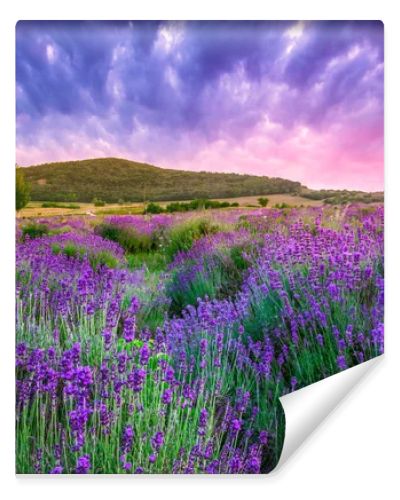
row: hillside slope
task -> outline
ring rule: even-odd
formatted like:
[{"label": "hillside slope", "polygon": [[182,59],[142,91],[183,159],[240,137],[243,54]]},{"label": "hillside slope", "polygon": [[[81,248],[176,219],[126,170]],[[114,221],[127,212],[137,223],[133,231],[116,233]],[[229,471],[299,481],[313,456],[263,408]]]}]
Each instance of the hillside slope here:
[{"label": "hillside slope", "polygon": [[283,179],[226,173],[196,172],[159,168],[152,165],[115,158],[101,158],[85,160],[44,164],[24,168],[24,172],[31,185],[31,200],[91,202],[95,197],[111,203],[121,200],[135,202],[143,201],[182,200],[201,198],[222,198],[280,193],[297,193],[302,187],[300,183]]}]

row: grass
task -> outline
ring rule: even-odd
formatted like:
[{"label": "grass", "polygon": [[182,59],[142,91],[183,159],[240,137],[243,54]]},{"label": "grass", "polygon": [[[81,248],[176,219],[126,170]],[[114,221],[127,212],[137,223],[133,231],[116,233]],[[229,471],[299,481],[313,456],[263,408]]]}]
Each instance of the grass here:
[{"label": "grass", "polygon": [[132,270],[139,269],[145,267],[149,273],[158,273],[164,270],[166,266],[166,260],[165,255],[161,252],[142,252],[140,253],[132,254],[128,254],[127,257],[128,268]]},{"label": "grass", "polygon": [[217,249],[208,253],[197,261],[192,261],[188,259],[184,264],[179,266],[171,272],[171,277],[168,283],[166,293],[172,299],[168,311],[173,315],[180,314],[185,307],[189,305],[196,306],[198,300],[207,298],[212,300],[216,299],[220,300],[227,299],[234,297],[239,290],[243,280],[244,275],[250,263],[244,259],[242,255],[244,248],[241,246],[234,246],[230,248]]},{"label": "grass", "polygon": [[134,254],[136,253],[149,252],[157,248],[157,239],[151,235],[137,232],[133,227],[125,226],[119,226],[112,223],[103,223],[95,227],[95,232],[104,238],[118,243],[126,252]]},{"label": "grass", "polygon": [[[47,208],[43,208],[42,205],[50,202],[36,201],[31,201],[28,205],[20,210],[17,214],[17,218],[34,218],[40,216],[49,217],[53,216],[74,215],[84,215],[88,213],[92,213],[100,216],[105,215],[135,215],[142,214],[146,207],[147,203],[140,202],[136,203],[124,203],[124,205],[115,204],[108,204],[107,207],[97,207],[92,203],[79,203],[80,209],[68,208],[59,202],[58,207]],[[287,194],[275,194],[268,195],[269,203],[267,207],[273,207],[274,205],[284,203],[290,206],[295,207],[322,206],[324,201],[308,199],[300,196]],[[221,202],[238,203],[240,208],[247,208],[251,209],[260,208],[258,201],[259,196],[243,196],[241,197],[218,198],[214,200]],[[159,202],[159,205],[165,209],[169,202]],[[222,210],[229,210],[235,208],[225,208]],[[183,200],[183,202],[188,202],[191,200]]]},{"label": "grass", "polygon": [[28,237],[32,239],[40,237],[48,233],[49,231],[48,226],[44,224],[38,223],[33,221],[27,224],[22,227],[22,231],[23,239],[25,239]]},{"label": "grass", "polygon": [[178,252],[188,251],[196,240],[204,236],[216,233],[221,230],[221,226],[208,218],[194,218],[172,228],[169,232],[167,245],[165,247],[165,252],[167,259],[172,260]]},{"label": "grass", "polygon": [[81,208],[80,205],[74,203],[66,204],[54,202],[43,202],[41,206],[41,208],[52,208],[71,209],[75,210]]}]

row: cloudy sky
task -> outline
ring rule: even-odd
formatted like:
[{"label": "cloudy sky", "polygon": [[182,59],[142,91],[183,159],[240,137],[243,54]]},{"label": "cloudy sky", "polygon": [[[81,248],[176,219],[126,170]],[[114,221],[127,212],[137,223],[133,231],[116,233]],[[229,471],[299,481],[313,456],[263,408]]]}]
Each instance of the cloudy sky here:
[{"label": "cloudy sky", "polygon": [[277,176],[299,181],[310,187],[351,188],[376,191],[383,189],[383,25],[378,22],[59,22],[18,22],[16,32],[17,163],[24,166],[46,162],[112,156],[147,162],[164,167]]}]

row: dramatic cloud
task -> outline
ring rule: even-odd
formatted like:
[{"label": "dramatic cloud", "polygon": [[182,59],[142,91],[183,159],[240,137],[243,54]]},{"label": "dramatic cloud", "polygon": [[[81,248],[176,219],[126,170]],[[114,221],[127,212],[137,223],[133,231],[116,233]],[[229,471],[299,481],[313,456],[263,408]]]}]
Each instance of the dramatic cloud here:
[{"label": "dramatic cloud", "polygon": [[377,22],[20,22],[17,26],[17,162],[23,165],[52,161],[104,156],[116,156],[151,162],[160,166],[197,170],[234,171],[291,178],[312,187],[345,187],[372,190],[383,190],[383,25]]}]

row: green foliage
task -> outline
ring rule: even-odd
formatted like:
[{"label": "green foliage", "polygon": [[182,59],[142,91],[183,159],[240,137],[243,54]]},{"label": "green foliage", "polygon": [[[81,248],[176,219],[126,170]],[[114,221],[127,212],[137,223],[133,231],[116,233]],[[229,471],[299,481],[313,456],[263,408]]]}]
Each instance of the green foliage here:
[{"label": "green foliage", "polygon": [[72,204],[64,204],[56,202],[45,202],[40,206],[43,208],[58,208],[75,209],[79,209],[81,208],[80,205],[71,203]]},{"label": "green foliage", "polygon": [[22,227],[22,236],[24,241],[28,236],[31,239],[37,238],[42,236],[48,234],[49,230],[47,225],[35,222],[31,222],[26,225]]},{"label": "green foliage", "polygon": [[303,197],[314,200],[323,200],[325,204],[340,205],[350,203],[382,203],[384,200],[383,192],[378,192],[372,193],[359,191],[337,190],[313,190],[303,189],[300,194]]},{"label": "green foliage", "polygon": [[109,252],[105,250],[104,251],[89,253],[89,261],[93,269],[96,270],[104,266],[110,268],[115,268],[119,265],[118,259]]},{"label": "green foliage", "polygon": [[77,194],[75,193],[70,193],[68,197],[67,197],[65,201],[68,202],[73,202],[77,201]]},{"label": "green foliage", "polygon": [[49,229],[48,234],[49,236],[67,233],[70,232],[71,232],[72,228],[69,226],[65,225],[65,226]]},{"label": "green foliage", "polygon": [[230,257],[232,261],[234,268],[240,271],[242,271],[248,269],[249,265],[249,261],[245,259],[244,254],[245,251],[251,251],[250,247],[247,247],[243,245],[238,245],[230,248]]},{"label": "green foliage", "polygon": [[269,199],[264,197],[259,197],[261,198],[258,198],[259,205],[262,207],[266,207],[268,205]]},{"label": "green foliage", "polygon": [[205,256],[200,266],[196,265],[189,261],[182,267],[173,272],[166,291],[170,301],[169,314],[178,316],[187,305],[196,305],[199,298],[222,299],[233,297],[238,292],[243,281],[244,272],[249,268],[249,262],[242,256],[245,249],[245,245],[239,245],[229,248],[216,249],[210,254]]},{"label": "green foliage", "polygon": [[285,209],[290,208],[292,207],[288,204],[284,202],[280,203],[279,205],[279,203],[275,204],[274,208],[281,209]]},{"label": "green foliage", "polygon": [[161,272],[165,267],[165,257],[163,253],[155,251],[156,252],[147,252],[132,254],[127,255],[128,268],[132,270],[136,269],[145,268],[150,272]]},{"label": "green foliage", "polygon": [[71,242],[69,242],[62,246],[58,243],[54,243],[51,248],[52,248],[52,252],[56,255],[62,253],[69,258],[76,258],[83,259],[86,253],[88,255],[88,259],[91,266],[94,270],[99,270],[103,266],[110,268],[116,268],[119,263],[118,259],[109,252],[105,250],[97,252],[93,251],[89,251],[84,247],[78,246]]},{"label": "green foliage", "polygon": [[239,206],[238,202],[232,203],[226,202],[222,202],[215,200],[202,199],[198,199],[188,202],[175,202],[167,204],[165,210],[170,213],[179,212],[186,212],[196,210],[218,209]]},{"label": "green foliage", "polygon": [[168,242],[165,248],[165,252],[168,259],[172,260],[177,253],[181,251],[186,251],[190,249],[194,241],[209,234],[214,234],[221,229],[219,225],[209,219],[195,218],[172,228],[169,234]]},{"label": "green foliage", "polygon": [[82,258],[85,253],[85,249],[81,247],[79,247],[72,243],[68,243],[62,248],[62,252],[68,257],[71,258],[75,258],[77,257]]},{"label": "green foliage", "polygon": [[143,210],[139,207],[122,207],[118,208],[106,208],[103,210],[98,210],[96,213],[99,215],[136,215],[143,214]]},{"label": "green foliage", "polygon": [[106,203],[102,200],[95,197],[92,201],[92,203],[93,203],[95,207],[104,207]]},{"label": "green foliage", "polygon": [[120,226],[108,223],[104,223],[95,227],[95,233],[98,234],[104,238],[119,243],[127,252],[132,253],[148,252],[156,249],[158,242],[156,234],[146,235],[148,234],[141,234],[135,231],[132,227]]},{"label": "green foliage", "polygon": [[28,183],[22,170],[22,168],[17,168],[16,171],[16,209],[17,211],[21,209],[27,205],[30,200],[30,184]]},{"label": "green foliage", "polygon": [[60,244],[56,243],[54,243],[53,245],[52,243],[51,249],[52,247],[52,252],[56,255],[57,255],[61,252],[61,248]]},{"label": "green foliage", "polygon": [[221,286],[222,277],[220,268],[215,267],[206,273],[204,269],[198,271],[190,274],[190,280],[185,275],[185,270],[176,272],[172,274],[171,280],[168,284],[166,292],[170,300],[169,313],[171,317],[181,314],[184,308],[189,305],[195,306],[198,300],[207,297],[211,299],[215,299]]},{"label": "green foliage", "polygon": [[122,199],[134,202],[142,202],[150,199],[154,202],[165,200],[191,200],[210,198],[224,198],[281,193],[297,193],[302,187],[300,183],[278,178],[260,177],[248,175],[185,171],[159,168],[151,165],[114,158],[102,158],[80,161],[46,164],[25,168],[24,172],[32,187],[32,200],[43,200],[64,202],[71,201],[71,195],[75,194],[80,202],[89,202],[95,198],[111,203],[115,203]]},{"label": "green foliage", "polygon": [[164,209],[158,204],[151,202],[146,207],[144,211],[144,214],[159,214],[164,212]]},{"label": "green foliage", "polygon": [[256,341],[264,339],[265,331],[271,331],[275,328],[281,326],[281,312],[284,306],[282,300],[277,292],[267,294],[253,299],[249,310],[249,314],[246,318],[244,324],[247,335],[248,334]]}]

